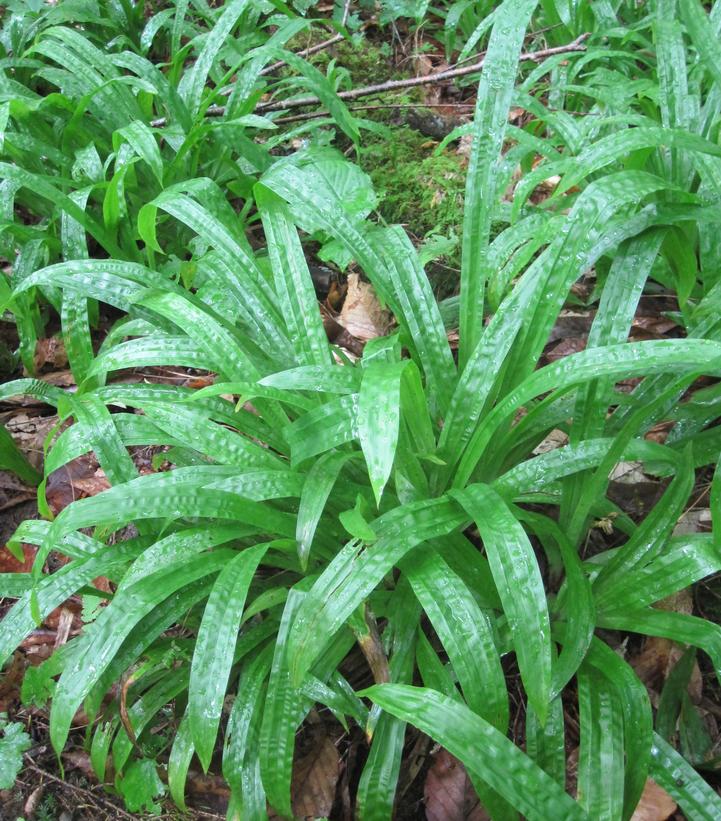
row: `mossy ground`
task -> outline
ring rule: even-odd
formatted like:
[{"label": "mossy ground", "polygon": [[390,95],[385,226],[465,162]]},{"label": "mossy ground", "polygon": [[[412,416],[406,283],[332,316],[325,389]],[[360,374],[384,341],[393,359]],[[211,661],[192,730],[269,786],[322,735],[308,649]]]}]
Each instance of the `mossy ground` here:
[{"label": "mossy ground", "polygon": [[[392,140],[372,138],[361,151],[360,164],[370,176],[379,198],[378,212],[387,223],[401,223],[413,238],[419,242],[432,235],[460,238],[465,184],[465,161],[452,150],[435,154],[436,143],[409,127],[394,128]],[[457,244],[452,253],[427,267],[438,296],[445,297],[457,290],[460,248]]]}]

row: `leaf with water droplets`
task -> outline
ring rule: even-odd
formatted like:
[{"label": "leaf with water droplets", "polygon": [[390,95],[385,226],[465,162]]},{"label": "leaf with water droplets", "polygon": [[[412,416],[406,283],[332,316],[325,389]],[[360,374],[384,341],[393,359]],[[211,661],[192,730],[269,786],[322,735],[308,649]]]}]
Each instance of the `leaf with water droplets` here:
[{"label": "leaf with water droplets", "polygon": [[383,684],[371,687],[361,693],[390,713],[412,724],[429,735],[463,763],[471,776],[492,788],[532,821],[546,821],[553,818],[562,818],[571,821],[583,821],[588,818],[583,811],[559,785],[505,736],[461,703],[426,688],[395,684]]},{"label": "leaf with water droplets", "polygon": [[487,485],[473,485],[462,491],[455,491],[451,494],[475,521],[483,541],[491,570],[511,632],[522,679],[528,698],[541,722],[545,722],[550,698],[552,665],[551,656],[550,623],[545,593],[539,567],[528,537],[501,497]]}]

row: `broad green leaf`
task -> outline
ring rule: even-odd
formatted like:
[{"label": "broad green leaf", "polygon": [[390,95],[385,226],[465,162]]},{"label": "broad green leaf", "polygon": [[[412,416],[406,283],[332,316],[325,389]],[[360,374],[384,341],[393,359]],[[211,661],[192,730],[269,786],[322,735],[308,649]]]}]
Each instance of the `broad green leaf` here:
[{"label": "broad green leaf", "polygon": [[[523,683],[529,700],[541,722],[545,723],[550,699],[552,668],[551,659],[550,623],[540,570],[526,533],[498,494],[488,486],[474,485],[462,491],[454,491],[453,496],[475,522],[480,532],[493,576],[510,628]],[[524,596],[517,595],[522,589]]]},{"label": "broad green leaf", "polygon": [[[419,548],[402,566],[415,593],[448,655],[462,689],[465,701],[472,710],[502,732],[506,731],[509,717],[507,692],[499,654],[495,644],[491,620],[478,606],[468,588],[435,551]],[[461,622],[464,626],[463,631],[457,628]]]},{"label": "broad green leaf", "polygon": [[398,684],[375,685],[362,693],[385,710],[412,724],[427,734],[462,761],[472,778],[488,785],[532,821],[546,821],[551,818],[586,819],[586,815],[558,784],[500,732],[459,702],[428,689]]},{"label": "broad green leaf", "polygon": [[242,551],[226,564],[217,577],[207,601],[197,636],[191,668],[188,698],[188,723],[194,747],[205,770],[209,767],[214,748],[233,659],[233,653],[248,590],[258,565],[268,548],[266,543]]},{"label": "broad green leaf", "polygon": [[491,222],[497,201],[496,165],[502,148],[512,94],[525,32],[537,0],[506,0],[495,12],[495,20],[485,57],[478,90],[474,122],[473,143],[467,176],[463,225],[461,285],[460,338],[460,364],[462,369],[479,341],[483,325],[484,288],[488,275],[485,260],[488,249]]},{"label": "broad green leaf", "polygon": [[379,363],[370,363],[363,373],[358,402],[358,435],[367,466],[371,485],[378,506],[380,505],[381,497],[392,470],[399,433],[401,378],[405,363]]}]

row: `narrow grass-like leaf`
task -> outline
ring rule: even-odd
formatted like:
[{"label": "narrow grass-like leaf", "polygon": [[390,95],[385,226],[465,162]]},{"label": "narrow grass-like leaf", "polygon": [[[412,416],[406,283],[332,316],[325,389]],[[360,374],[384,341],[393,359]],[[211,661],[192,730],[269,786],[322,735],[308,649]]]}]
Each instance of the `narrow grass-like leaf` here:
[{"label": "narrow grass-like leaf", "polygon": [[721,800],[715,790],[710,787],[682,756],[658,735],[654,734],[653,745],[651,749],[651,774],[656,782],[676,800],[688,818],[697,821],[712,821],[721,815]]},{"label": "narrow grass-like leaf", "polygon": [[[593,668],[582,668],[578,677],[579,686],[580,742],[578,773],[578,800],[590,817],[602,821],[615,821],[622,818],[624,769],[623,760],[623,717],[614,691]],[[598,774],[602,772],[604,776],[601,781]]]},{"label": "narrow grass-like leaf", "polygon": [[260,759],[263,786],[272,807],[285,816],[292,817],[290,793],[295,732],[305,713],[306,700],[292,684],[289,673],[287,655],[289,631],[294,617],[303,599],[303,594],[298,591],[290,591],[279,629],[268,685],[260,736]]},{"label": "narrow grass-like leaf", "polygon": [[371,484],[377,505],[380,505],[382,494],[391,473],[399,434],[401,378],[405,363],[379,363],[369,363],[363,374],[358,403],[358,435],[368,469]]},{"label": "narrow grass-like leaf", "polygon": [[[462,491],[455,491],[452,495],[475,521],[481,535],[494,579],[510,626],[521,675],[528,698],[541,722],[545,722],[550,698],[552,669],[551,658],[550,624],[543,584],[538,565],[526,533],[498,494],[488,486],[474,485]],[[525,594],[519,598],[519,590]]]},{"label": "narrow grass-like leaf", "polygon": [[289,638],[289,664],[293,679],[299,682],[337,631],[397,562],[417,544],[451,532],[466,520],[467,514],[460,512],[457,506],[446,499],[434,499],[410,503],[396,509],[372,523],[379,539],[372,547],[363,552],[357,542],[350,542],[337,554],[311,588],[300,607]]},{"label": "narrow grass-like leaf", "polygon": [[[111,607],[106,607],[81,640],[74,647],[75,653],[63,671],[52,706],[50,735],[54,748],[59,752],[64,746],[73,716],[83,700],[111,660],[114,652],[139,621],[157,605],[157,591],[158,579],[151,575],[128,588],[128,594],[115,596]],[[167,596],[184,586],[218,571],[232,554],[224,550],[193,558],[170,573],[164,573],[162,584]],[[87,658],[92,658],[93,662],[88,667]]]},{"label": "narrow grass-like leaf", "polygon": [[551,818],[585,819],[586,815],[558,784],[501,733],[460,703],[428,689],[397,684],[375,685],[362,693],[384,709],[421,729],[463,762],[470,774],[491,787],[532,821],[547,821]]},{"label": "narrow grass-like leaf", "polygon": [[205,39],[203,43],[203,47],[191,70],[185,74],[179,88],[180,94],[192,113],[196,114],[199,109],[204,88],[218,53],[243,12],[249,4],[247,0],[232,0],[224,9],[213,29]]},{"label": "narrow grass-like leaf", "polygon": [[506,0],[495,12],[496,19],[489,41],[477,94],[473,141],[466,184],[464,216],[461,279],[460,344],[459,356],[462,370],[479,340],[483,326],[484,287],[488,274],[485,264],[489,241],[491,221],[497,198],[496,166],[503,143],[506,124],[525,31],[538,0]]},{"label": "narrow grass-like leaf", "polygon": [[[465,584],[448,566],[441,556],[431,549],[419,548],[402,566],[418,599],[429,618],[449,658],[463,691],[465,701],[472,710],[502,732],[506,731],[509,719],[508,700],[504,676],[489,617],[479,608]],[[465,626],[461,632],[457,627],[460,622]]]},{"label": "narrow grass-like leaf", "polygon": [[298,350],[304,355],[301,364],[327,366],[331,360],[327,337],[323,325],[304,253],[295,227],[290,221],[287,207],[281,198],[268,189],[259,185],[254,190],[256,201],[260,210],[274,274],[276,292],[280,300],[290,338],[297,340]]},{"label": "narrow grass-like leaf", "polygon": [[315,532],[327,501],[345,463],[351,458],[351,454],[336,452],[330,452],[320,457],[310,468],[304,482],[299,503],[296,530],[296,540],[298,544],[298,554],[303,569],[307,566]]},{"label": "narrow grass-like leaf", "polygon": [[194,749],[187,709],[177,730],[170,753],[168,763],[168,783],[170,794],[177,806],[182,810],[186,809],[184,792],[187,776],[191,761],[194,753]]},{"label": "narrow grass-like leaf", "polygon": [[213,752],[233,658],[233,653],[248,590],[258,565],[267,549],[266,543],[242,551],[224,566],[215,582],[208,599],[198,633],[191,668],[188,698],[188,720],[192,740],[203,768],[207,771]]}]

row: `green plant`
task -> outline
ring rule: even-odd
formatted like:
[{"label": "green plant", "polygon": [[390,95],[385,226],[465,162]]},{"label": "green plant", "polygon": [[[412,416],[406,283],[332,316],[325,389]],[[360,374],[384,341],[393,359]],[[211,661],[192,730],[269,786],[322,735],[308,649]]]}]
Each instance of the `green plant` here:
[{"label": "green plant", "polygon": [[12,787],[18,774],[23,767],[23,754],[31,747],[31,740],[21,723],[7,721],[7,715],[3,713],[0,717],[0,730],[3,734],[0,738],[0,789],[6,790]]},{"label": "green plant", "polygon": [[[163,741],[153,734],[156,722],[176,721],[167,764],[169,793],[180,806],[192,757],[208,769],[223,727],[222,771],[232,791],[230,818],[266,818],[266,802],[289,817],[295,734],[314,705],[322,704],[344,725],[356,723],[371,741],[356,800],[360,818],[391,817],[407,724],[428,734],[462,760],[491,817],[629,819],[650,773],[692,818],[718,818],[719,797],[655,727],[648,693],[631,667],[596,630],[663,636],[703,650],[721,676],[721,629],[711,622],[651,606],[721,567],[713,534],[672,535],[694,487],[695,468],[716,464],[721,444],[716,383],[681,402],[699,376],[721,373],[714,311],[715,245],[692,230],[718,214],[718,147],[707,132],[653,127],[627,110],[620,135],[618,113],[577,128],[527,90],[550,72],[558,96],[558,59],[540,65],[514,90],[524,35],[535,8],[533,0],[506,0],[484,25],[491,32],[478,94],[465,196],[457,363],[418,253],[400,226],[380,227],[367,219],[374,199],[365,175],[333,149],[312,147],[280,158],[253,143],[243,130],[263,124],[244,119],[236,146],[209,139],[214,125],[201,114],[232,64],[201,59],[211,41],[232,55],[230,15],[252,12],[237,1],[222,11],[191,70],[175,55],[170,64],[191,111],[147,67],[125,56],[118,62],[130,71],[128,103],[143,124],[129,134],[121,101],[94,111],[88,145],[104,144],[114,175],[72,191],[105,194],[89,211],[34,171],[5,166],[10,190],[24,186],[49,200],[37,237],[22,221],[9,230],[26,239],[8,298],[23,325],[41,292],[60,309],[79,387],[73,394],[29,378],[2,386],[0,397],[30,393],[74,421],[53,441],[44,475],[93,450],[113,487],[69,506],[52,521],[27,521],[13,540],[39,545],[33,571],[0,580],[18,600],[3,621],[0,656],[4,660],[41,618],[101,574],[117,586],[91,623],[47,662],[40,683],[59,676],[52,700],[50,735],[55,750],[62,750],[78,707],[90,718],[90,759],[101,781],[111,772],[134,806],[151,808],[162,786],[140,793]],[[361,268],[398,321],[396,333],[370,341],[356,364],[327,343],[301,240],[309,234],[335,243]],[[538,369],[545,344],[574,282],[593,265],[598,270],[598,307],[586,350]],[[627,343],[638,300],[649,276],[676,288],[688,339]],[[642,521],[633,521],[606,497],[610,470],[625,459],[668,481],[662,498]],[[217,383],[198,392],[167,385],[105,383],[115,369],[161,364],[191,367],[218,374]],[[564,695],[579,700],[580,736],[577,801],[566,794]],[[509,740],[509,692],[503,662],[518,665],[526,709],[526,752]],[[524,194],[541,175],[530,169],[537,148],[564,177],[555,196],[540,208],[528,207]],[[96,354],[89,344],[89,308],[98,301],[124,312]],[[587,559],[581,550],[593,521],[610,515],[623,543]],[[127,448],[136,445],[163,445],[174,469],[139,477]],[[356,693],[342,663],[358,647],[371,662],[377,685]],[[306,77],[349,138],[356,128],[332,90],[310,70]],[[682,2],[699,55],[709,53],[704,10]],[[689,255],[678,235],[703,248],[703,270],[690,287],[680,272]],[[596,95],[603,52],[599,45],[577,60]],[[523,130],[506,125],[515,93],[535,116]],[[111,685],[125,674],[126,716],[102,702]],[[569,433],[569,445],[534,457],[535,447],[557,427]],[[88,49],[76,31],[51,29],[52,48]],[[664,419],[677,423],[666,445],[647,440],[647,430]],[[158,105],[169,114],[162,148],[147,123]],[[511,206],[501,198],[517,164],[528,172]],[[694,65],[700,88],[716,87],[712,58]],[[231,119],[255,117],[249,102],[230,95]],[[78,151],[57,157],[57,174],[68,180]],[[53,574],[42,571],[51,550],[70,559]],[[714,528],[720,515],[718,470],[710,492]],[[263,237],[252,249],[244,229],[257,217]],[[138,534],[117,543],[110,537],[131,522]],[[629,393],[615,387],[628,378],[641,380]],[[250,78],[274,50],[259,51]],[[226,723],[223,710],[227,692],[236,695]],[[678,178],[673,169],[690,166],[698,176]],[[124,218],[119,218],[121,181],[126,182]],[[491,242],[491,223],[507,225]],[[712,112],[718,95],[703,95]]]}]

